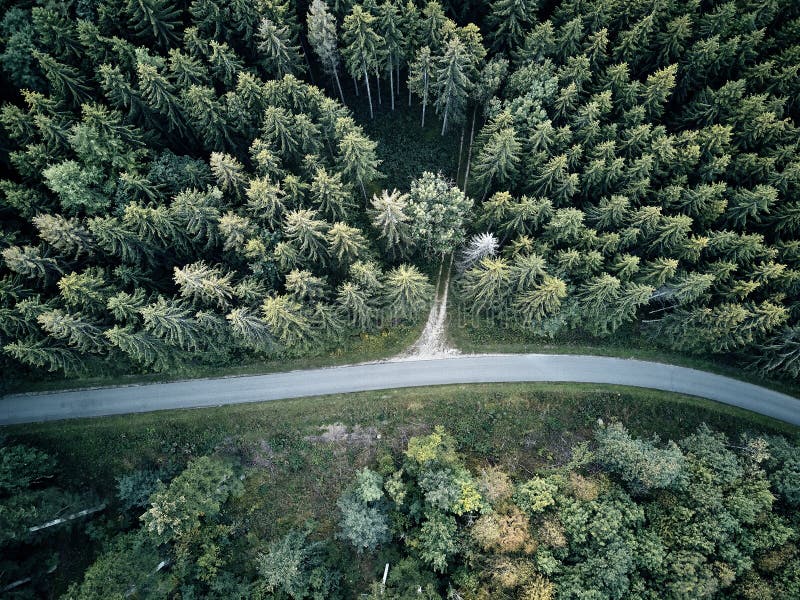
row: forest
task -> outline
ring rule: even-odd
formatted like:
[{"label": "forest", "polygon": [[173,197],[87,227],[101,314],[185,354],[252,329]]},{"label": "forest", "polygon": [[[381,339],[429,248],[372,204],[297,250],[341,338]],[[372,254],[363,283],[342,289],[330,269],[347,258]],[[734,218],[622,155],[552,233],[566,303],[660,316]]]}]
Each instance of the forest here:
[{"label": "forest", "polygon": [[[448,265],[458,308],[493,332],[520,335],[534,347],[579,334],[599,347],[618,336],[676,353],[711,358],[791,387],[800,373],[800,2],[787,0],[0,0],[0,392],[40,381],[73,382],[92,377],[192,373],[335,354],[347,345],[420,325],[435,298],[438,270]],[[309,512],[286,515],[279,535],[259,538],[239,501],[256,467],[189,443],[174,463],[131,462],[118,469],[114,496],[59,482],[60,452],[0,435],[0,593],[11,597],[116,598],[426,598],[431,599],[800,598],[800,452],[792,439],[751,433],[735,437],[699,424],[668,441],[633,434],[612,418],[568,450],[569,458],[533,470],[502,470],[450,430],[432,427],[353,469],[325,528]],[[70,579],[49,590],[50,546],[68,542],[76,527],[92,561],[67,566]],[[393,565],[385,586],[371,569],[377,553]]]},{"label": "forest", "polygon": [[[188,365],[221,366],[330,351],[352,336],[418,322],[432,299],[431,276],[442,257],[456,255],[459,303],[482,320],[545,340],[577,330],[599,341],[621,330],[679,352],[730,357],[765,374],[795,379],[800,371],[800,224],[798,132],[800,8],[790,0],[658,2],[498,0],[488,3],[234,1],[82,0],[75,2],[6,2],[0,30],[5,97],[2,114],[0,329],[3,371],[27,378],[112,373],[179,372]],[[434,154],[412,178],[398,181],[395,167],[416,149],[392,145],[391,122],[396,110],[458,141],[458,158],[442,170]],[[373,119],[383,120],[382,140],[365,134]]]}]

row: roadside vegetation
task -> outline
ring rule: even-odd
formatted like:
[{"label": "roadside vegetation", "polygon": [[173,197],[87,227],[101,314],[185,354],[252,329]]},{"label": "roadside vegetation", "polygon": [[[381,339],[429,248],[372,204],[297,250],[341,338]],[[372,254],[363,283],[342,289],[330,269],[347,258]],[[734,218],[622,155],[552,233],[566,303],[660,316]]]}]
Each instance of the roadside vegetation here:
[{"label": "roadside vegetation", "polygon": [[[599,420],[622,423],[635,438],[684,439],[704,423],[727,436],[736,447],[743,435],[748,440],[781,436],[796,444],[800,441],[797,428],[730,407],[698,399],[645,390],[609,386],[516,384],[437,387],[366,393],[267,403],[4,427],[3,462],[12,481],[2,497],[4,520],[3,585],[33,574],[34,581],[19,588],[20,599],[32,594],[59,595],[72,583],[80,584],[87,566],[96,590],[106,591],[144,582],[140,577],[163,560],[183,560],[192,570],[178,574],[170,567],[151,581],[160,585],[187,586],[209,596],[234,597],[237,591],[265,583],[258,566],[261,556],[291,532],[312,531],[303,544],[323,543],[319,554],[342,575],[337,582],[339,597],[354,598],[381,578],[384,562],[391,561],[393,574],[406,550],[400,545],[384,543],[375,551],[356,552],[338,537],[341,515],[336,503],[364,466],[390,476],[388,465],[400,466],[410,438],[431,434],[438,424],[452,437],[463,464],[478,478],[485,469],[500,470],[517,482],[564,473],[571,461],[577,460],[573,448],[592,440]],[[208,455],[219,469],[212,476],[234,473],[236,493],[220,501],[217,515],[194,522],[190,546],[137,532],[160,479],[168,487],[187,466]],[[34,535],[24,533],[25,527],[106,503],[106,509]],[[601,468],[572,466],[592,486],[611,492]],[[441,593],[449,576],[434,574],[430,564],[417,566]],[[11,450],[21,445],[45,454],[15,459]],[[69,598],[97,598],[86,585]],[[165,597],[164,587],[155,587],[140,597]],[[210,587],[212,571],[219,587],[213,594]],[[21,505],[34,508],[30,511],[10,510]],[[399,572],[391,581],[401,584]],[[127,574],[119,570],[135,564]]]}]

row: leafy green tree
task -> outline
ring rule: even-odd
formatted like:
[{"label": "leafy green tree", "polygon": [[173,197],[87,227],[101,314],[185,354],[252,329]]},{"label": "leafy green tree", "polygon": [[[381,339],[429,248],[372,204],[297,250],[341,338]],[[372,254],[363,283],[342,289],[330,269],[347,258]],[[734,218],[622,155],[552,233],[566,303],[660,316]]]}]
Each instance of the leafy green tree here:
[{"label": "leafy green tree", "polygon": [[331,597],[336,590],[338,582],[338,574],[331,572],[323,563],[322,542],[308,542],[308,532],[293,530],[283,537],[270,543],[267,552],[260,553],[256,560],[259,578],[255,585],[259,593],[274,595],[295,599]]},{"label": "leafy green tree", "polygon": [[664,448],[659,448],[657,439],[650,441],[633,439],[621,423],[613,423],[599,427],[595,433],[595,438],[598,444],[596,456],[610,471],[617,474],[627,483],[631,490],[637,493],[644,493],[659,489],[668,488],[679,485],[684,474],[685,462],[683,454],[673,441]]},{"label": "leafy green tree", "polygon": [[366,551],[371,552],[375,550],[382,544],[391,539],[387,514],[379,506],[379,500],[365,500],[356,493],[346,492],[337,500],[337,505],[340,512],[340,531],[342,538],[349,542],[359,553]]},{"label": "leafy green tree", "polygon": [[201,527],[203,519],[212,520],[220,514],[222,506],[230,496],[237,496],[242,492],[243,486],[230,465],[211,457],[201,457],[190,461],[186,469],[181,473],[167,486],[163,486],[150,497],[151,506],[141,517],[144,528],[156,543],[179,542]]},{"label": "leafy green tree", "polygon": [[463,242],[465,236],[464,219],[472,203],[458,188],[450,183],[443,176],[424,171],[423,175],[412,182],[406,210],[410,220],[410,239],[429,255],[444,255],[452,251]]}]

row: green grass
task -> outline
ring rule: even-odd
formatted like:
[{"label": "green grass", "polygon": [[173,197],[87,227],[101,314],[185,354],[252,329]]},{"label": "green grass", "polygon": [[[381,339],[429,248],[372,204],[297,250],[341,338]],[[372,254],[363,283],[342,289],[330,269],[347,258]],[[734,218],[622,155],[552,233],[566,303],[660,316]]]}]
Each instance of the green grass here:
[{"label": "green grass", "polygon": [[341,346],[335,350],[321,352],[315,355],[295,358],[285,358],[246,363],[241,365],[216,367],[210,366],[187,367],[179,371],[152,374],[106,375],[91,377],[76,377],[64,379],[10,380],[4,381],[0,393],[36,392],[149,383],[156,383],[188,379],[252,375],[366,362],[387,358],[402,352],[418,338],[428,313],[424,313],[417,324],[397,326],[379,332],[352,336],[344,340]]},{"label": "green grass", "polygon": [[[155,465],[173,465],[177,471],[192,457],[216,453],[236,460],[245,470],[245,494],[236,500],[229,516],[257,540],[267,541],[311,519],[317,523],[319,536],[333,535],[336,527],[336,499],[359,468],[373,463],[378,452],[400,453],[411,436],[428,433],[438,423],[452,432],[473,467],[498,463],[518,477],[568,461],[571,446],[589,437],[598,419],[618,419],[638,435],[658,434],[663,438],[681,438],[703,422],[734,437],[745,432],[781,433],[800,441],[800,429],[743,410],[695,398],[642,389],[584,384],[481,384],[380,391],[201,409],[172,411],[14,426],[0,429],[10,443],[28,443],[55,455],[60,465],[59,484],[69,488],[95,491],[101,498],[114,499],[115,476]],[[66,537],[57,549],[64,561],[53,585],[62,590],[91,563],[99,547],[87,537]],[[364,558],[351,555],[341,557],[347,573],[361,573],[362,581],[352,580],[345,585],[354,593],[376,577],[386,557]],[[324,441],[317,439],[323,426],[341,423],[352,437]],[[114,507],[97,521],[114,528]]]},{"label": "green grass", "polygon": [[[412,180],[420,176],[424,171],[439,172],[455,180],[457,167],[461,127],[454,127],[445,136],[441,136],[441,123],[430,104],[427,109],[425,129],[421,127],[421,107],[417,98],[412,96],[412,107],[408,106],[407,90],[403,85],[401,95],[393,113],[388,102],[388,86],[384,87],[383,105],[377,105],[376,94],[373,88],[374,119],[370,120],[365,94],[357,98],[348,94],[348,104],[369,137],[378,142],[377,154],[382,161],[380,170],[386,177],[377,183],[379,188],[408,190]],[[466,148],[463,149],[463,160],[466,161]]]}]

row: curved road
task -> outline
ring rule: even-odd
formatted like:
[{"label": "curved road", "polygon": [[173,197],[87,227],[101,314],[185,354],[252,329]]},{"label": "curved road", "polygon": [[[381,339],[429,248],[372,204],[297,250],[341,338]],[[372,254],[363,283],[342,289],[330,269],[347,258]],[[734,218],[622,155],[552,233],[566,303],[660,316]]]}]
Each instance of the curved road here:
[{"label": "curved road", "polygon": [[372,390],[445,384],[515,382],[572,382],[614,384],[656,389],[706,398],[753,411],[796,425],[800,425],[800,399],[727,377],[687,368],[658,363],[606,357],[569,355],[514,354],[510,355],[478,355],[429,360],[413,360],[402,362],[382,362],[253,376],[234,377],[35,394],[17,394],[0,398],[0,425],[182,408],[203,407]]}]

